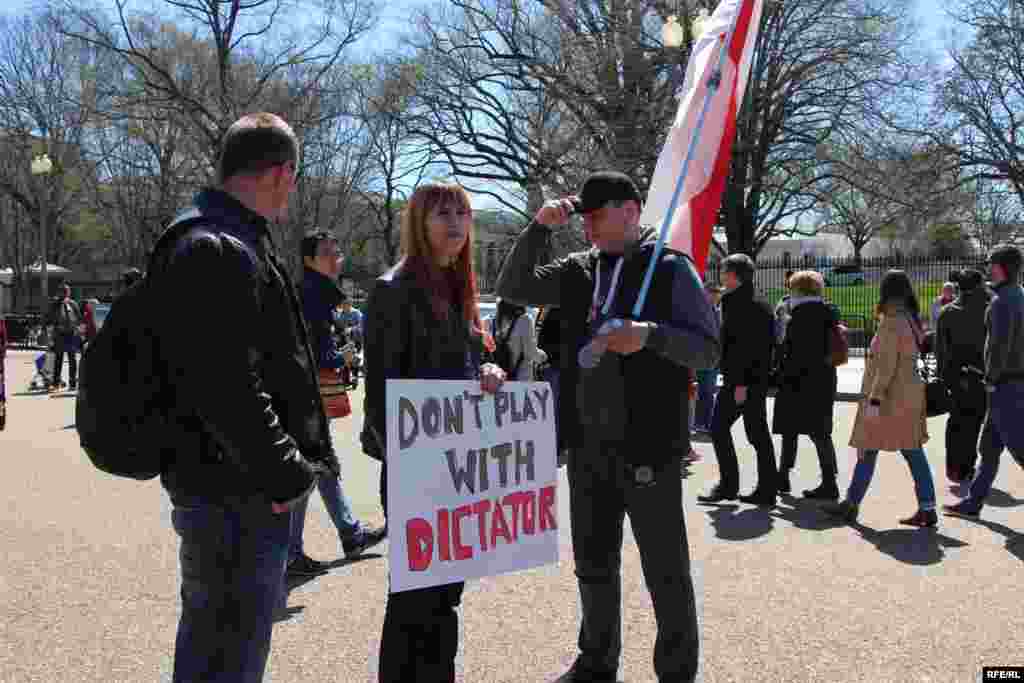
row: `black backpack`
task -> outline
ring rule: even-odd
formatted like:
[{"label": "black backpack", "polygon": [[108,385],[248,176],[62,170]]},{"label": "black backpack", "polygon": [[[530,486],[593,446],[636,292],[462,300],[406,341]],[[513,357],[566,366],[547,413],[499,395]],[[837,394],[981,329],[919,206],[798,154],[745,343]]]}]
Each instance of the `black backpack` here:
[{"label": "black backpack", "polygon": [[175,428],[169,415],[173,403],[172,392],[160,355],[155,320],[158,302],[152,273],[156,255],[201,221],[197,210],[181,216],[165,230],[154,249],[146,275],[115,300],[102,326],[84,354],[75,407],[76,427],[82,447],[95,467],[110,474],[141,480],[151,479],[162,472],[167,455],[173,453]]},{"label": "black backpack", "polygon": [[497,315],[492,321],[492,327],[495,344],[495,349],[491,357],[490,362],[495,363],[505,371],[507,377],[510,381],[514,380],[524,359],[522,354],[513,367],[512,360],[511,350],[508,343],[520,315],[513,319],[504,338],[498,338],[497,333]]}]

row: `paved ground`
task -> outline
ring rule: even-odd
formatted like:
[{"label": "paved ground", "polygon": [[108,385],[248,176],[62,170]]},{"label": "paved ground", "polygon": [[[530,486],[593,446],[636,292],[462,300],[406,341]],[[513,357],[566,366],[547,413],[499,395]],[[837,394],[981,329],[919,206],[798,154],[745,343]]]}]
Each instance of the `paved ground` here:
[{"label": "paved ground", "polygon": [[[993,500],[980,523],[943,517],[937,532],[901,528],[895,520],[915,509],[911,478],[899,455],[884,455],[857,527],[831,526],[813,507],[791,498],[772,513],[745,505],[699,506],[694,497],[717,479],[709,444],[696,445],[705,456],[685,481],[685,502],[702,624],[702,681],[962,682],[979,680],[982,665],[1024,665],[1024,509],[1024,473],[1006,457]],[[0,434],[2,512],[0,518],[0,682],[168,681],[178,606],[176,546],[166,499],[156,482],[139,483],[107,477],[92,468],[78,448],[73,423],[73,400],[21,395],[31,375],[31,353],[18,351],[8,358],[9,428]],[[458,680],[475,683],[552,680],[573,661],[578,615],[568,532],[567,495],[560,496],[563,538],[559,565],[472,583],[465,596]],[[280,682],[375,681],[377,648],[387,583],[385,559],[372,556],[296,588],[289,599],[291,618],[277,625],[267,680]],[[620,678],[631,683],[654,681],[650,660],[655,626],[633,539],[627,535],[623,569],[625,650]],[[344,457],[346,488],[362,516],[380,522],[376,496],[377,466],[353,448],[361,415],[335,423],[334,438]],[[342,554],[318,497],[310,507],[306,542],[311,555],[326,559]],[[835,430],[843,482],[848,481],[853,455],[844,445],[852,425],[853,405],[841,404]],[[934,419],[928,451],[942,500],[950,500],[943,478],[942,419]],[[795,487],[809,488],[817,484],[818,469],[811,445],[802,441]],[[753,485],[753,454],[736,425],[744,486]]]}]

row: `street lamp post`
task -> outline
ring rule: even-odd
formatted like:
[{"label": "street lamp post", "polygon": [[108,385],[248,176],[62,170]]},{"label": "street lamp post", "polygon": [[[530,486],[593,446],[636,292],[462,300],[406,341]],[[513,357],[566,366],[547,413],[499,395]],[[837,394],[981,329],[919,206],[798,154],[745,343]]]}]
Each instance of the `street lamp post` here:
[{"label": "street lamp post", "polygon": [[[47,221],[49,192],[40,192],[39,207],[41,231],[41,249],[42,253],[41,264],[41,281],[42,311],[45,316],[48,303],[47,235],[48,231]],[[52,171],[54,165],[46,153],[32,159],[31,166],[31,173],[35,176],[48,176]],[[41,183],[43,189],[49,189],[44,179]]]}]

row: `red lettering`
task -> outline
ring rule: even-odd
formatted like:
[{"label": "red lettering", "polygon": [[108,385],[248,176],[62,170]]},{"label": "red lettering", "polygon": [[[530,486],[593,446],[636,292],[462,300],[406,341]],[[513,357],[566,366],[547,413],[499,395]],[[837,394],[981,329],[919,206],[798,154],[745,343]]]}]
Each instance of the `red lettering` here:
[{"label": "red lettering", "polygon": [[524,498],[522,509],[522,528],[524,533],[528,535],[534,535],[536,528],[536,515],[537,497],[535,491],[526,491],[521,494]]},{"label": "red lettering", "polygon": [[478,518],[478,528],[481,550],[488,551],[486,516],[491,508],[491,502],[488,500],[481,500],[473,505],[473,510]]},{"label": "red lettering", "polygon": [[518,540],[519,524],[520,510],[525,501],[526,495],[522,492],[515,492],[505,496],[502,501],[504,505],[510,506],[512,510],[511,518],[512,522],[512,531],[513,539]]},{"label": "red lettering", "polygon": [[494,513],[492,517],[491,534],[491,545],[496,548],[497,540],[499,536],[504,538],[506,543],[512,543],[513,539],[508,527],[503,510],[502,505],[497,503],[494,506]]},{"label": "red lettering", "polygon": [[462,519],[472,514],[473,510],[472,505],[463,505],[453,510],[452,515],[452,540],[454,548],[455,559],[460,560],[471,559],[473,555],[472,546],[467,546],[462,543],[461,532],[461,523]]},{"label": "red lettering", "polygon": [[548,529],[557,529],[557,524],[555,512],[554,513],[556,487],[552,485],[540,489],[539,499],[540,513],[540,530],[544,531]]},{"label": "red lettering", "polygon": [[410,571],[423,571],[430,567],[433,554],[433,530],[428,522],[421,518],[413,518],[406,521],[407,551]]},{"label": "red lettering", "polygon": [[438,510],[438,534],[437,532],[439,556],[441,561],[451,561],[451,541],[449,519],[449,511],[443,508]]}]

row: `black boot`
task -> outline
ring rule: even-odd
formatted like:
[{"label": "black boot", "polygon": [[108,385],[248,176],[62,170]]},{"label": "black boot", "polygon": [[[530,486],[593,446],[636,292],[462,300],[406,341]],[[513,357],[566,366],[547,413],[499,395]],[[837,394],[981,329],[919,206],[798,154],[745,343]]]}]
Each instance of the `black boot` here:
[{"label": "black boot", "polygon": [[833,477],[832,479],[825,479],[821,485],[814,489],[804,491],[804,497],[808,499],[817,500],[837,501],[839,498],[839,491],[836,481]]}]

